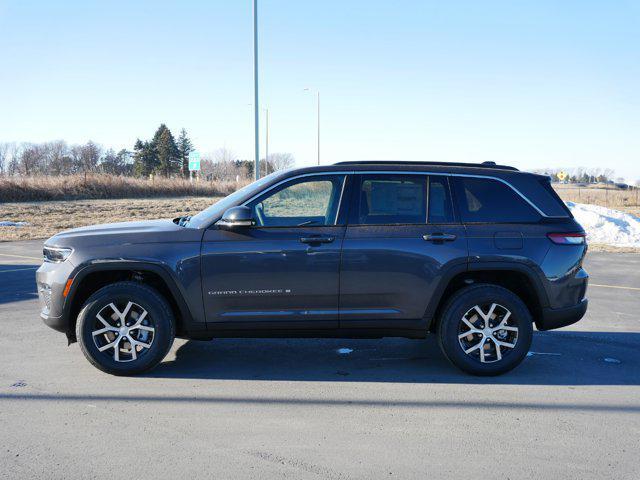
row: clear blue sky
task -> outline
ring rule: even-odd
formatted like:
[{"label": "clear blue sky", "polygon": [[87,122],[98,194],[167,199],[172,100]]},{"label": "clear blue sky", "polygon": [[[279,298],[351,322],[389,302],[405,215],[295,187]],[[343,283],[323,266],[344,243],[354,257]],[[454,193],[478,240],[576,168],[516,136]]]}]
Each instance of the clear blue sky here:
[{"label": "clear blue sky", "polygon": [[[325,163],[351,159],[390,159],[467,161],[494,160],[523,168],[578,166],[612,168],[632,182],[640,178],[640,2],[617,0],[454,1],[260,0],[262,104],[271,110],[270,151],[293,152],[300,166],[315,162],[315,97],[302,90],[307,86],[320,89],[322,105],[322,158]],[[242,158],[253,159],[252,90],[252,0],[184,1],[72,1],[0,0],[0,141],[93,140],[107,146],[131,148],[136,137],[149,138],[162,121],[176,133],[184,126],[203,153],[225,146]]]}]

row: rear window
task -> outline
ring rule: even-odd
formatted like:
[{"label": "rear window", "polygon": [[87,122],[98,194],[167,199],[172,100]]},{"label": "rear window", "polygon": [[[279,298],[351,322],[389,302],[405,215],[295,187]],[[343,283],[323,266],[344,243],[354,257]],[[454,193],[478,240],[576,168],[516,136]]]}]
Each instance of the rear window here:
[{"label": "rear window", "polygon": [[540,215],[519,195],[510,187],[499,181],[487,178],[455,177],[454,182],[457,202],[462,223],[533,223],[540,220]]},{"label": "rear window", "polygon": [[544,192],[552,199],[549,203],[549,209],[553,210],[549,214],[553,216],[568,216],[573,218],[572,213],[553,188],[549,180],[547,179],[540,179],[540,184],[544,187]]}]

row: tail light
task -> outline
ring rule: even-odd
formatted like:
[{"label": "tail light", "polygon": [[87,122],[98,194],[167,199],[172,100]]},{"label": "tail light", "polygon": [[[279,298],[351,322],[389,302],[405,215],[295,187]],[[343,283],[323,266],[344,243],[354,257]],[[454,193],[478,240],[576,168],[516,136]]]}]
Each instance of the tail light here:
[{"label": "tail light", "polygon": [[583,232],[579,233],[548,233],[547,236],[553,243],[561,245],[582,245],[586,244],[586,234]]}]

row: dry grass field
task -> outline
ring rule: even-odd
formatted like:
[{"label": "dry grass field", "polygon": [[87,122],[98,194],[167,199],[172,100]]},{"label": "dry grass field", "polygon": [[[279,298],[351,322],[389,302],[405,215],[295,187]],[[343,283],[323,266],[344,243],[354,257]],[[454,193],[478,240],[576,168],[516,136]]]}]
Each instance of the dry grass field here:
[{"label": "dry grass field", "polygon": [[168,197],[201,196],[215,197],[226,196],[247,183],[244,179],[240,183],[217,181],[212,182],[200,181],[191,182],[182,178],[168,178],[158,177],[151,179],[147,179],[101,174],[90,174],[86,177],[82,175],[55,176],[11,177],[0,177],[0,202],[24,202],[62,200],[137,198]]},{"label": "dry grass field", "polygon": [[632,213],[636,215],[640,215],[640,189],[629,190],[611,189],[600,188],[596,186],[582,187],[566,184],[554,184],[554,188],[563,200],[578,203],[597,205]]},{"label": "dry grass field", "polygon": [[220,197],[184,197],[178,198],[91,200],[36,202],[0,203],[0,221],[28,222],[29,225],[18,227],[0,227],[0,241],[7,241],[46,238],[66,229],[103,223],[149,219],[170,218],[196,213],[214,203]]}]

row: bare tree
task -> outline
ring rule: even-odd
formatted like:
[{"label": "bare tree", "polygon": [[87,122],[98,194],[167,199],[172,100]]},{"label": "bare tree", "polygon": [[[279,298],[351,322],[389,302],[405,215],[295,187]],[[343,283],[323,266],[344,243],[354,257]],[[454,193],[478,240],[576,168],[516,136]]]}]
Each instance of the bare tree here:
[{"label": "bare tree", "polygon": [[225,181],[234,181],[239,178],[243,178],[246,174],[245,170],[241,165],[234,152],[226,148],[219,148],[210,155],[206,155],[203,162],[201,174],[207,178]]},{"label": "bare tree", "polygon": [[101,156],[102,151],[101,147],[97,145],[94,142],[90,141],[81,147],[80,158],[81,164],[81,168],[84,173],[95,171]]},{"label": "bare tree", "polygon": [[77,173],[82,171],[82,146],[78,145],[74,145],[70,147],[69,152],[68,152],[71,164],[71,173]]},{"label": "bare tree", "polygon": [[70,148],[68,152],[72,173],[84,173],[85,182],[88,173],[96,171],[98,163],[101,157],[102,151],[101,147],[91,141],[90,141],[83,145],[75,145]]},{"label": "bare tree", "polygon": [[46,150],[42,144],[25,144],[20,154],[18,163],[19,167],[19,173],[27,176],[39,174],[45,174],[47,169],[47,165]]},{"label": "bare tree", "polygon": [[3,141],[0,145],[0,175],[5,175],[7,171],[9,162],[9,155],[11,144]]},{"label": "bare tree", "polygon": [[55,175],[63,175],[72,173],[73,169],[72,161],[69,152],[69,148],[65,141],[60,140],[60,141],[51,142],[46,144],[46,154],[48,158],[48,164],[47,173]]},{"label": "bare tree", "polygon": [[271,171],[267,173],[271,173],[274,171],[284,170],[293,167],[295,163],[295,157],[290,153],[273,153],[268,156],[266,163]]},{"label": "bare tree", "polygon": [[14,142],[10,144],[10,145],[6,162],[6,171],[8,175],[12,176],[18,174],[20,169],[20,157],[22,150],[22,146],[19,144]]},{"label": "bare tree", "polygon": [[614,170],[610,168],[605,168],[602,176],[605,183],[613,180],[615,172]]}]

